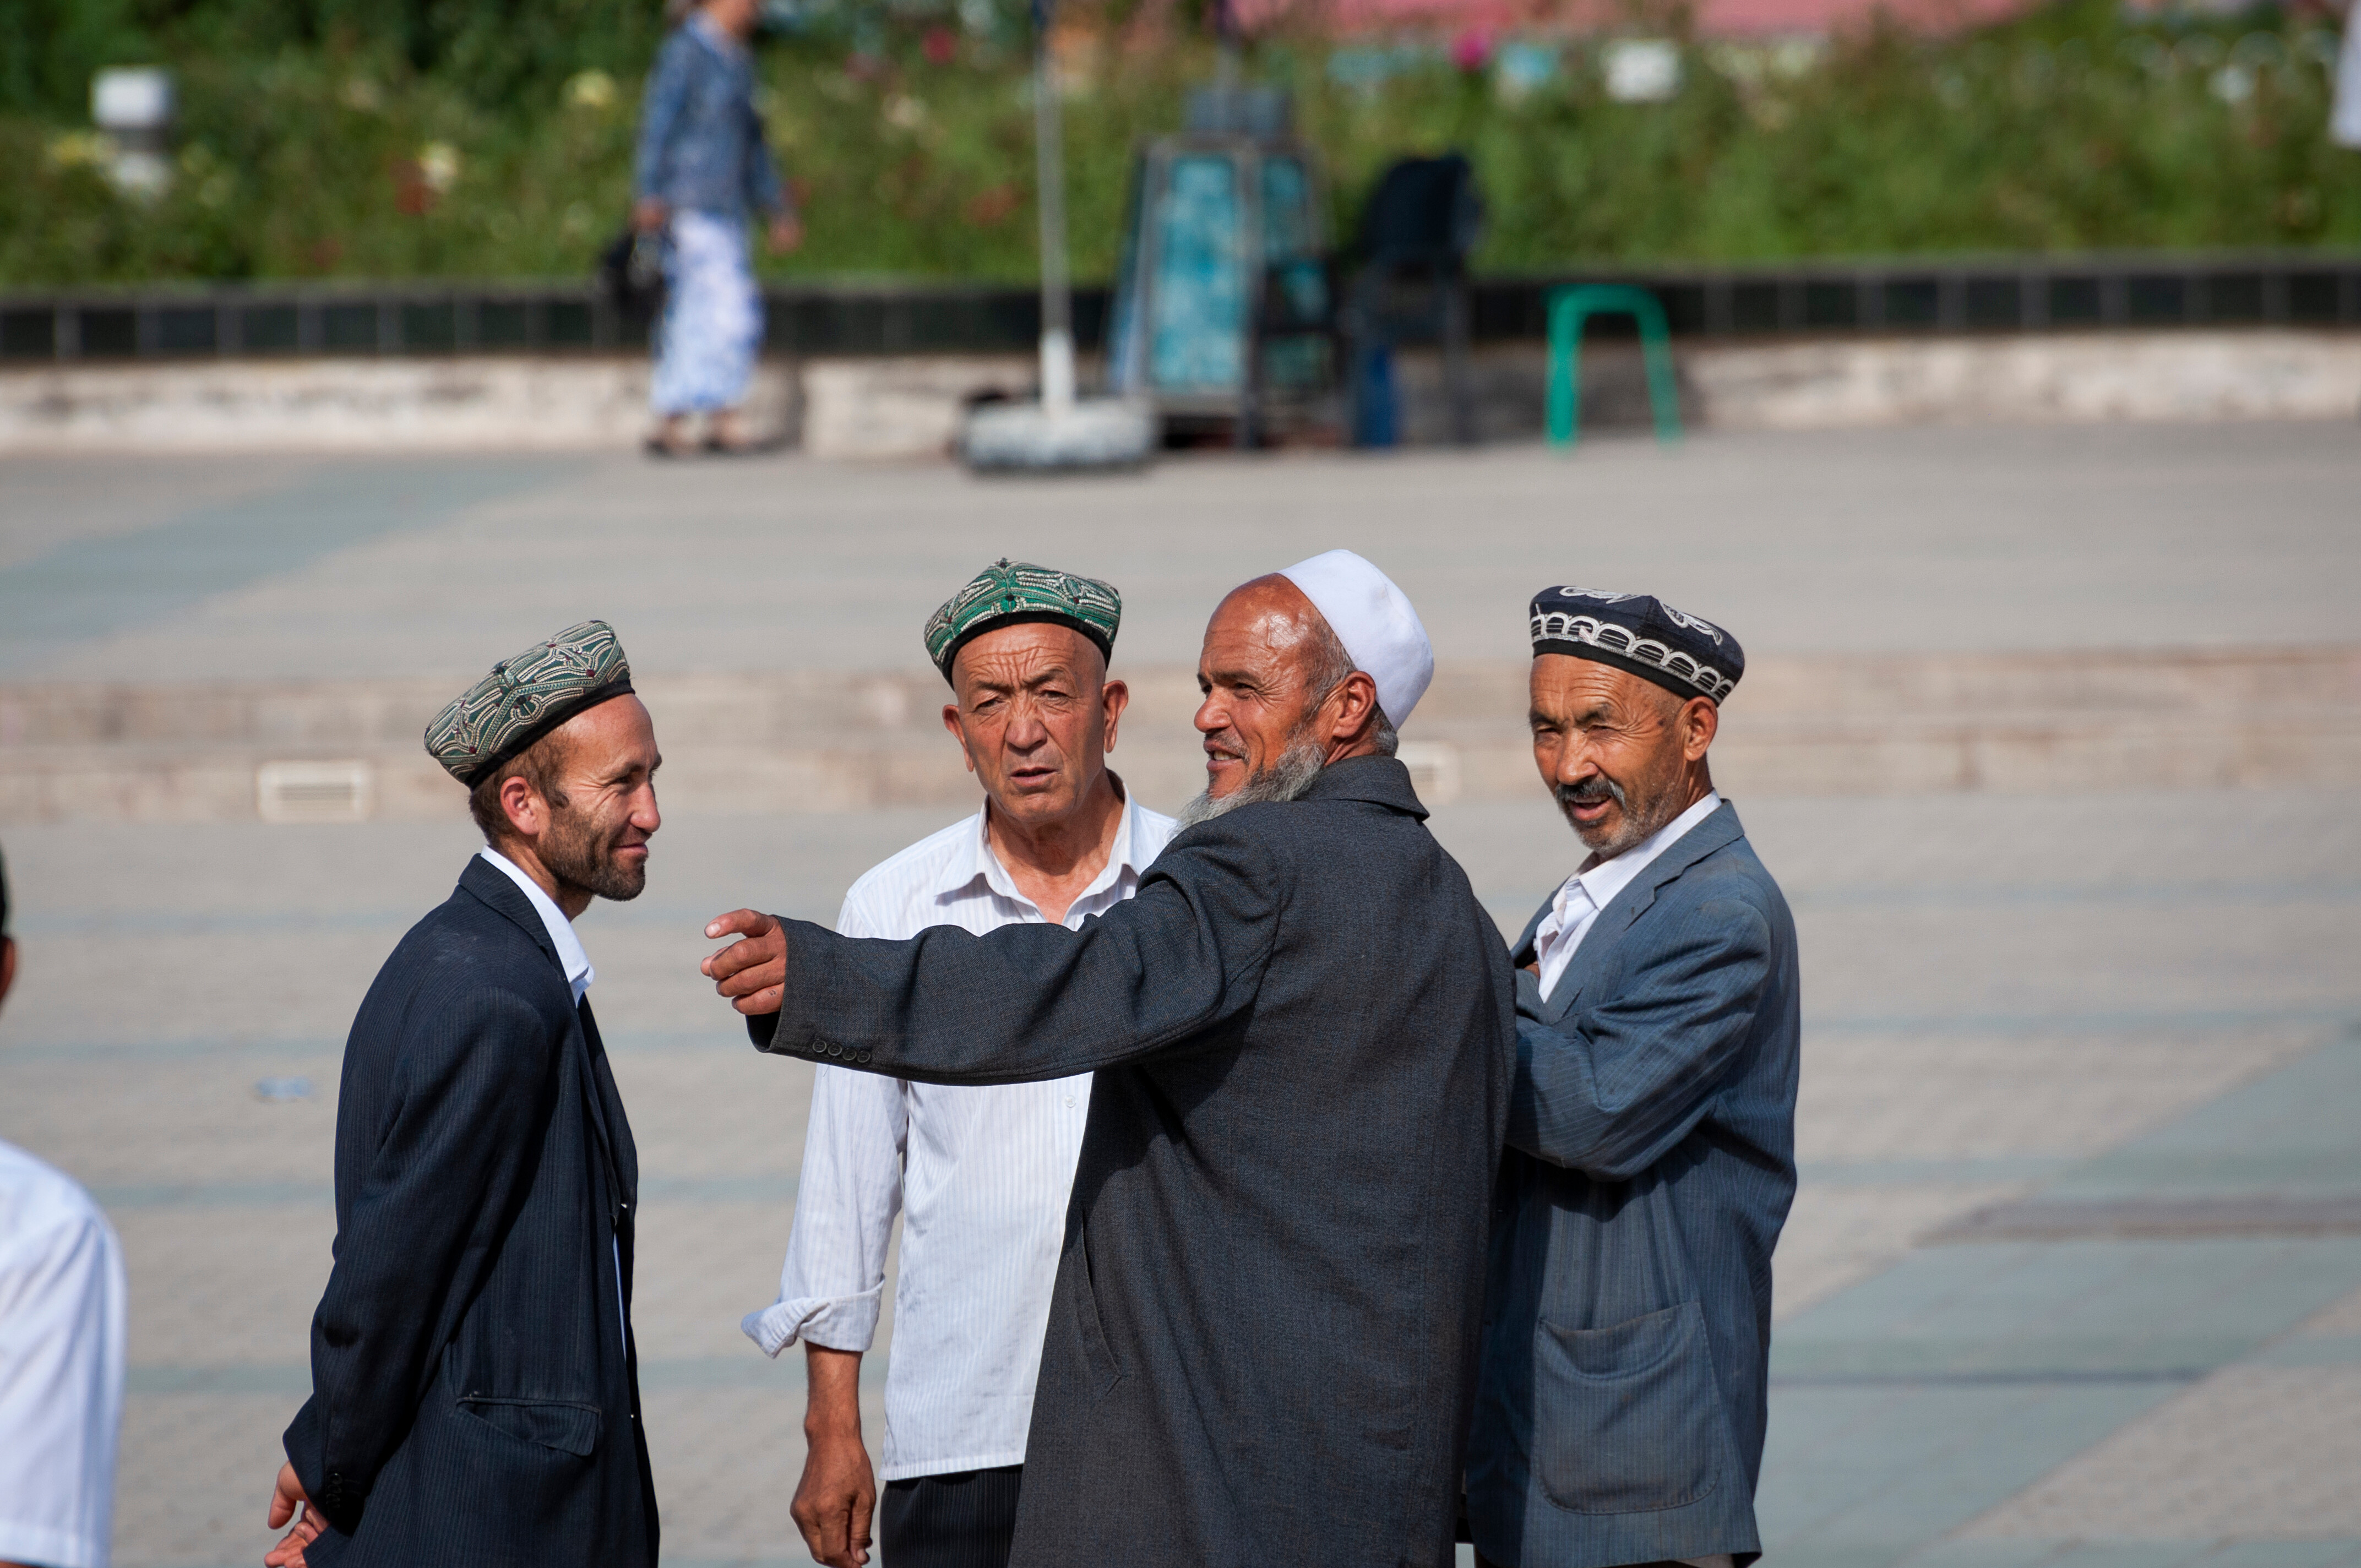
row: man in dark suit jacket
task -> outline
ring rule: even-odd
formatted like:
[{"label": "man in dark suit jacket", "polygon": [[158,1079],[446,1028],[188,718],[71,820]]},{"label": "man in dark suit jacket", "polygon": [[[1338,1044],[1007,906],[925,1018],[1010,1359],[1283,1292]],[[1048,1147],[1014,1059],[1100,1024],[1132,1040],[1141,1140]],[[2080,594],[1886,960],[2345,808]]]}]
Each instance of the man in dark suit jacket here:
[{"label": "man in dark suit jacket", "polygon": [[749,937],[706,961],[766,1049],[922,1081],[995,1083],[1096,1072],[1046,1335],[1010,1563],[1091,1568],[1447,1564],[1478,1327],[1486,1197],[1498,1157],[1513,1020],[1512,976],[1498,935],[1458,866],[1433,840],[1390,737],[1432,673],[1423,633],[1392,584],[1358,559],[1250,583],[1226,598],[1209,627],[1200,670],[1210,784],[1130,900],[1073,929],[1029,923],[979,935],[939,927],[905,942],[858,940],[741,910],[708,929]]},{"label": "man in dark suit jacket", "polygon": [[637,1175],[634,1144],[587,999],[591,967],[569,925],[595,895],[627,900],[642,889],[648,839],[660,826],[652,777],[661,759],[612,631],[591,621],[506,662],[429,729],[429,749],[463,781],[489,846],[467,866],[452,896],[408,932],[367,993],[347,1044],[338,1104],[335,1263],[312,1327],[313,1394],[289,1428],[270,1524],[295,1526],[265,1561],[274,1568],[379,1563],[389,1568],[655,1563],[658,1520],[640,1412],[629,1316]]},{"label": "man in dark suit jacket", "polygon": [[1603,1568],[1676,1563],[1727,1568],[1760,1555],[1752,1503],[1764,1435],[1773,1250],[1793,1197],[1799,1005],[1795,934],[1783,896],[1713,787],[1707,762],[1721,700],[1743,673],[1743,655],[1729,633],[1646,597],[1548,588],[1532,602],[1532,725],[1541,773],[1591,854],[1518,939],[1518,1058],[1505,1157],[1496,1199],[1482,1380],[1468,1464],[1467,1507],[1480,1561],[1508,1568]]}]

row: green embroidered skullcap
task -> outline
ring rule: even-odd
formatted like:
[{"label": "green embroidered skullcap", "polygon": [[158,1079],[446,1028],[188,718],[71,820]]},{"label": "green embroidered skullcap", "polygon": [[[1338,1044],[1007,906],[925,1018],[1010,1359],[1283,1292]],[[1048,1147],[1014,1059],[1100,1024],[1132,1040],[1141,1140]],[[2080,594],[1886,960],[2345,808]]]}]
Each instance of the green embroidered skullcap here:
[{"label": "green embroidered skullcap", "polygon": [[609,623],[590,620],[573,626],[494,665],[489,674],[435,716],[423,733],[426,751],[456,779],[471,787],[577,713],[633,690],[628,660]]},{"label": "green embroidered skullcap", "polygon": [[975,636],[999,626],[1024,623],[1053,623],[1071,627],[1095,644],[1104,657],[1110,657],[1123,608],[1118,591],[1108,583],[1004,558],[974,577],[933,614],[925,627],[924,640],[929,657],[949,682],[956,652]]}]

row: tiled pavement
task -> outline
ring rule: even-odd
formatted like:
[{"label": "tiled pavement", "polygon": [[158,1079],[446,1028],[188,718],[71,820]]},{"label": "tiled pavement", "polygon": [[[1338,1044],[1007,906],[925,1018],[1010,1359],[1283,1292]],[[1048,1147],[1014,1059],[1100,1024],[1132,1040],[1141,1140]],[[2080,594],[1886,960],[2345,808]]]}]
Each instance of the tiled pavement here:
[{"label": "tiled pavement", "polygon": [[[1806,970],[1804,1190],[1781,1252],[1772,1440],[1761,1499],[1774,1568],[2031,1568],[2032,1564],[2323,1568],[2361,1560],[2361,1238],[2348,1221],[2301,1230],[2361,1194],[2361,824],[2351,792],[1741,800],[1753,839],[1795,905]],[[329,1138],[338,1046],[359,992],[404,925],[444,893],[470,844],[462,826],[424,823],[340,827],[4,825],[27,972],[0,1019],[0,1134],[60,1161],[107,1201],[131,1259],[134,1366],[117,1535],[128,1568],[252,1563],[277,1432],[302,1395],[303,1329],[327,1260]],[[799,1371],[763,1361],[734,1324],[771,1297],[795,1186],[807,1069],[754,1057],[693,975],[703,916],[744,901],[824,918],[855,872],[941,821],[939,811],[667,821],[647,897],[585,918],[600,1008],[651,1179],[638,1312],[671,1562],[801,1561],[785,1510],[801,1459]],[[2136,444],[2049,450],[2045,433],[1919,433],[1891,445],[1761,444],[1765,509],[1793,521],[1828,502],[1780,579],[1808,594],[1815,554],[1839,582],[1866,578],[1864,495],[1897,509],[1891,602],[1862,613],[1893,643],[1914,623],[1971,645],[2042,647],[2088,641],[2054,615],[2055,575],[2081,583],[2109,639],[2171,641],[2204,566],[2219,589],[2197,631],[2244,642],[2333,637],[2361,578],[2346,515],[2361,465],[2295,427],[2156,449],[2200,499],[2113,506],[2085,471]],[[604,550],[644,488],[638,470],[556,474],[486,463],[431,505],[327,539],[122,611],[107,580],[139,554],[74,555],[181,517],[233,535],[321,477],[319,465],[273,466],[0,479],[0,673],[228,674],[318,645],[331,660],[381,656],[412,636],[427,660],[451,660],[468,614],[538,627],[562,597],[538,584],[521,611],[469,575],[462,543],[556,540],[577,509]],[[762,662],[742,640],[785,594],[800,539],[838,593],[900,594],[894,553],[926,545],[920,576],[999,547],[976,520],[1071,534],[1100,488],[961,488],[946,476],[756,466],[695,477],[706,490],[642,550],[556,574],[649,605],[657,662],[728,668]],[[1491,499],[1486,528],[1554,516],[1529,457],[1491,464],[1274,465],[1270,485],[1325,509],[1335,537],[1410,543],[1402,499],[1442,486]],[[1518,922],[1573,859],[1565,828],[1542,802],[1447,806],[1435,824],[1503,923]],[[1738,482],[1703,442],[1700,463],[1669,468],[1636,449],[1551,473],[1586,516]],[[1989,1205],[2127,1205],[2164,1234],[1938,1241],[1940,1227]],[[2050,462],[2070,501],[2037,518],[1906,492],[1970,485],[1994,438],[2025,467]],[[691,641],[685,576],[760,514],[765,595],[716,588],[719,652]],[[1203,560],[1167,530],[1126,532],[1124,550],[1179,584],[1235,575],[1252,529],[1218,518]],[[1726,579],[1727,619],[1778,646],[1814,646],[1776,588]],[[798,496],[888,516],[893,497],[936,525],[863,540],[809,531]],[[2253,530],[2277,551],[2234,550],[2194,526],[2207,488],[2267,499]],[[1151,513],[1174,523],[1173,497],[1268,504],[1224,466],[1160,475]],[[1432,619],[1478,653],[1481,577],[1436,567]],[[2223,1234],[2207,1201],[2265,1194],[2292,1204],[2279,1234]],[[1674,544],[1618,540],[1618,581],[1697,575]],[[1144,623],[1157,657],[1189,630],[1178,611]],[[2001,577],[2025,581],[2032,606],[1971,602]],[[422,606],[446,568],[459,609],[440,621]],[[308,1078],[308,1098],[264,1101],[258,1080]],[[878,663],[904,657],[901,630],[854,651]],[[2013,472],[1988,481],[1989,499],[2041,491]],[[75,598],[31,631],[13,608]],[[1744,530],[1720,515],[1701,525],[1737,548]],[[867,637],[842,605],[813,613]],[[49,519],[81,495],[92,521]],[[1850,452],[1861,471],[1808,472]]]}]

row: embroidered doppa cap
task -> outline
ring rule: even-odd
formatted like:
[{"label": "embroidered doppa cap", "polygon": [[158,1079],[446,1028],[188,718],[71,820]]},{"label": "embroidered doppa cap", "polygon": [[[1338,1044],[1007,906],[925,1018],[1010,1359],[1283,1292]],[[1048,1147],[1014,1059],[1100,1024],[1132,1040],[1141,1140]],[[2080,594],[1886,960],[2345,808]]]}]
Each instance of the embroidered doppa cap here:
[{"label": "embroidered doppa cap", "polygon": [[1384,717],[1399,729],[1431,684],[1434,666],[1431,641],[1414,608],[1398,587],[1372,564],[1353,552],[1338,549],[1310,558],[1279,573],[1301,590],[1324,618],[1359,670],[1371,675]]},{"label": "embroidered doppa cap", "polygon": [[1745,655],[1733,636],[1711,623],[1676,610],[1653,596],[1599,592],[1571,587],[1543,588],[1530,602],[1530,627],[1533,653],[1560,653],[1610,664],[1658,685],[1683,697],[1704,696],[1719,704],[1742,678]]},{"label": "embroidered doppa cap", "polygon": [[494,665],[489,674],[436,715],[424,732],[424,747],[448,773],[470,787],[575,715],[633,690],[629,662],[609,623],[590,620],[573,626]]},{"label": "embroidered doppa cap", "polygon": [[928,654],[948,683],[957,652],[976,636],[998,626],[1023,623],[1065,624],[1081,633],[1110,659],[1122,615],[1121,595],[1108,583],[1004,557],[972,579],[929,618],[923,634]]}]

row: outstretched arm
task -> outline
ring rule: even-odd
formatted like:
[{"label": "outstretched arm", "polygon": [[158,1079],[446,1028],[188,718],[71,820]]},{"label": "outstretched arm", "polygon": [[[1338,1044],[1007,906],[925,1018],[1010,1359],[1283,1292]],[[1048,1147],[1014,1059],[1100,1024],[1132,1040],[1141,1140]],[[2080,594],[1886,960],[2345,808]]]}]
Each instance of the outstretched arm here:
[{"label": "outstretched arm", "polygon": [[743,1014],[762,1048],[916,1080],[994,1084],[1061,1078],[1150,1055],[1232,1016],[1251,1003],[1274,938],[1291,874],[1264,839],[1220,820],[1191,830],[1165,850],[1134,897],[1073,931],[1046,924],[1005,927],[980,937],[953,927],[933,927],[906,941],[848,940],[815,926],[740,911],[708,925],[708,936],[747,935],[703,961],[703,970]]},{"label": "outstretched arm", "polygon": [[1520,984],[1517,1071],[1511,1093],[1508,1143],[1528,1153],[1603,1180],[1626,1180],[1664,1156],[1694,1129],[1746,1039],[1773,974],[1771,929],[1761,910],[1736,899],[1711,899],[1682,914],[1659,958],[1631,974],[1629,985],[1594,1007],[1580,1007],[1553,1026],[1533,1015],[1532,987]]}]

